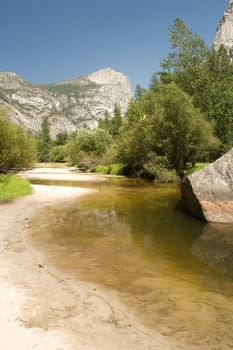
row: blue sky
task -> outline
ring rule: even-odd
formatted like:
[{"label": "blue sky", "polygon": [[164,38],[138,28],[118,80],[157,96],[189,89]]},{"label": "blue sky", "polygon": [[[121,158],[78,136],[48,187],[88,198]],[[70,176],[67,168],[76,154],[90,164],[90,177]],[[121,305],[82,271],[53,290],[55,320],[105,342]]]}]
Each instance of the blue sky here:
[{"label": "blue sky", "polygon": [[93,72],[103,68],[110,67],[123,72],[128,75],[134,88],[137,82],[146,88],[153,72],[159,70],[161,60],[165,58],[170,48],[170,44],[168,40],[168,29],[177,17],[181,18],[190,29],[201,36],[209,46],[211,46],[218,21],[222,16],[228,4],[229,0],[71,0],[0,0],[0,30],[1,40],[0,71],[10,71],[15,72],[33,83],[46,83],[59,81]]}]

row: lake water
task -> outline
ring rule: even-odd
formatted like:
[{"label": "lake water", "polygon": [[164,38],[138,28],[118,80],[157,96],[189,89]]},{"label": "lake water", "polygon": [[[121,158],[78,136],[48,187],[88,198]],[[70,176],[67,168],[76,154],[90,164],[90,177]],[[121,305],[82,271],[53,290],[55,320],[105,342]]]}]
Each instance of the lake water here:
[{"label": "lake water", "polygon": [[[68,203],[49,206],[39,212],[31,221],[32,230],[28,239],[31,245],[41,253],[48,264],[52,264],[73,278],[91,282],[94,289],[101,285],[116,291],[121,299],[143,324],[177,341],[186,349],[233,349],[233,287],[232,282],[193,255],[193,248],[206,228],[204,224],[184,214],[179,207],[180,191],[176,186],[165,186],[149,184],[141,180],[118,178],[112,178],[103,183],[64,183],[67,185],[91,187],[99,191]],[[46,181],[46,185],[59,183]]]}]

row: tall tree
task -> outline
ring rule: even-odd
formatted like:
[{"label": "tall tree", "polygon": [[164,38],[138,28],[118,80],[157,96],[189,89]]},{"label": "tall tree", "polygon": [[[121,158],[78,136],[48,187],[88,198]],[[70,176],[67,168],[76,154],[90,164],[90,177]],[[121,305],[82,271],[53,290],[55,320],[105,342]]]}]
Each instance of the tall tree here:
[{"label": "tall tree", "polygon": [[110,133],[113,137],[117,137],[115,136],[119,135],[119,131],[122,124],[122,119],[120,106],[117,104],[115,104],[114,109],[113,116],[111,120]]},{"label": "tall tree", "polygon": [[39,161],[44,162],[48,162],[49,160],[49,154],[51,147],[51,143],[50,130],[48,117],[47,116],[43,118],[41,125],[41,130],[38,141],[38,146],[37,144],[38,150],[38,157]]},{"label": "tall tree", "polygon": [[137,84],[136,87],[135,92],[135,96],[134,94],[135,99],[138,99],[145,91],[146,93],[146,89],[144,88],[139,84]]},{"label": "tall tree", "polygon": [[169,40],[172,45],[172,49],[169,53],[167,59],[163,60],[161,64],[162,68],[168,71],[172,71],[176,73],[181,72],[185,70],[190,67],[197,67],[201,65],[206,59],[209,50],[203,40],[197,34],[193,34],[191,30],[187,27],[181,19],[177,18],[174,23],[169,29]]},{"label": "tall tree", "polygon": [[123,161],[125,161],[132,167],[138,169],[152,159],[155,159],[154,155],[165,161],[171,168],[175,169],[178,173],[182,173],[188,161],[194,163],[198,160],[205,159],[208,155],[209,151],[215,148],[217,144],[217,140],[213,135],[211,125],[205,119],[198,109],[194,108],[191,97],[183,91],[179,86],[173,82],[168,84],[157,83],[156,91],[149,90],[145,93],[135,102],[136,106],[134,109],[138,115],[133,125],[130,121],[125,123],[121,142],[119,149]]},{"label": "tall tree", "polygon": [[218,51],[210,51],[207,58],[206,62],[201,66],[199,78],[195,83],[195,89],[193,93],[193,101],[196,107],[200,108],[211,122],[215,129],[215,133],[221,141],[221,147],[220,152],[223,153],[233,147],[233,66],[226,49],[222,46],[221,46]]},{"label": "tall tree", "polygon": [[172,48],[168,55],[168,57],[161,62],[161,66],[163,70],[163,81],[169,78],[169,83],[171,80],[171,73],[175,74],[175,79],[176,83],[182,87],[185,91],[192,95],[195,90],[195,82],[199,75],[200,68],[205,61],[206,61],[209,50],[205,43],[198,34],[193,34],[191,30],[187,27],[181,19],[177,18],[174,23],[169,29],[169,40],[172,44]]},{"label": "tall tree", "polygon": [[232,97],[233,93],[233,66],[226,49],[222,46],[217,51],[209,50],[202,39],[197,35],[192,33],[190,29],[186,27],[182,20],[176,19],[174,25],[170,27],[169,34],[169,38],[172,45],[172,49],[168,56],[161,64],[163,71],[154,76],[152,87],[155,91],[158,80],[167,83],[174,81],[187,93],[193,98],[194,106],[198,108],[203,112],[214,127],[215,133],[221,141],[219,148],[219,155],[227,151],[233,147],[233,101]]},{"label": "tall tree", "polygon": [[169,84],[160,84],[153,98],[155,105],[159,105],[163,112],[160,114],[159,118],[152,115],[151,122],[151,134],[155,140],[155,149],[159,155],[165,155],[172,166],[177,172],[182,173],[188,161],[194,163],[198,160],[203,159],[207,156],[210,150],[214,149],[217,145],[217,140],[213,135],[212,128],[210,124],[200,112],[200,111],[193,106],[191,97],[183,91],[180,87],[173,82]]}]

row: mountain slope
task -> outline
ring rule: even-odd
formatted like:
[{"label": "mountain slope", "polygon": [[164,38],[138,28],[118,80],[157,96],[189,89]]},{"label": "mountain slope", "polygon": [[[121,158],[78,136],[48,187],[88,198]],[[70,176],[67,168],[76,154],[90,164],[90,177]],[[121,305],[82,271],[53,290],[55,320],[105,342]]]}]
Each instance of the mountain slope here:
[{"label": "mountain slope", "polygon": [[132,93],[130,81],[127,76],[110,68],[109,68],[78,78],[76,78],[57,83],[36,86],[23,79],[14,73],[4,72],[0,72],[0,104],[4,105],[9,109],[11,118],[13,122],[20,124],[33,133],[38,133],[40,129],[42,119],[45,115],[49,117],[51,133],[54,137],[57,133],[66,131],[69,133],[74,131],[85,123],[87,125],[93,128],[98,125],[98,120],[104,117],[106,110],[111,116],[116,103],[120,106],[122,113],[126,112]]}]

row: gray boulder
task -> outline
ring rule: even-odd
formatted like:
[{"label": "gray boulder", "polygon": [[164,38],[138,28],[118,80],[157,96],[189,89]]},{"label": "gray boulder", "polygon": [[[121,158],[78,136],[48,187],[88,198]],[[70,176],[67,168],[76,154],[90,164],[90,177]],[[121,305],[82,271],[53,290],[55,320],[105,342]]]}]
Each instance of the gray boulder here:
[{"label": "gray boulder", "polygon": [[203,169],[188,176],[182,184],[181,189],[182,204],[185,210],[197,218],[203,219],[209,222],[220,223],[233,223],[233,149],[214,162]]}]

